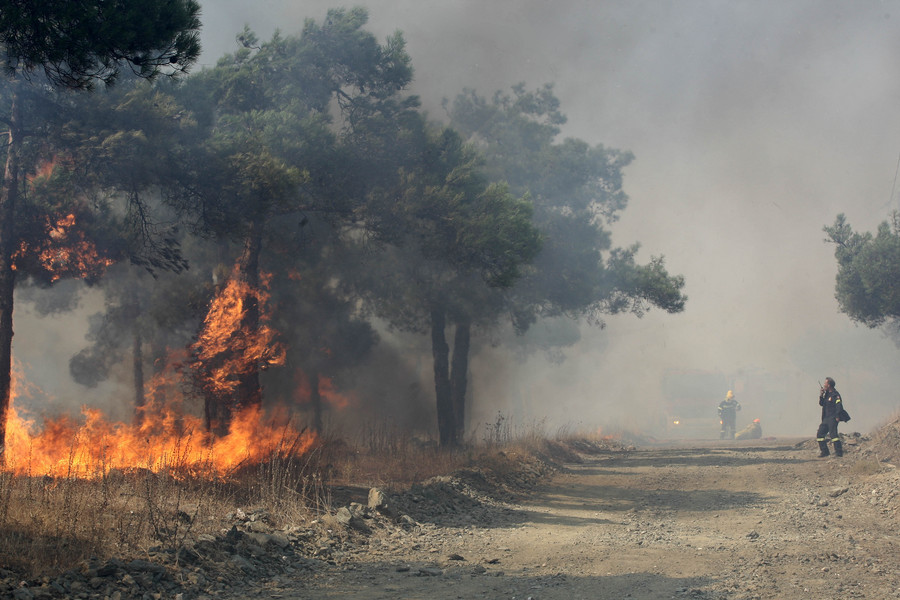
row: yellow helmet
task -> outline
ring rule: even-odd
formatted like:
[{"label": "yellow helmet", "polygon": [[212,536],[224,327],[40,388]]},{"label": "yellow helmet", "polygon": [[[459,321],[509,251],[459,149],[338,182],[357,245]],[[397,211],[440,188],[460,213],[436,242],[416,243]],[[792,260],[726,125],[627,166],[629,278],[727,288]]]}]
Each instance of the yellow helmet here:
[{"label": "yellow helmet", "polygon": [[733,392],[730,390],[729,390],[726,395],[727,400],[728,399],[732,399],[734,396]]}]

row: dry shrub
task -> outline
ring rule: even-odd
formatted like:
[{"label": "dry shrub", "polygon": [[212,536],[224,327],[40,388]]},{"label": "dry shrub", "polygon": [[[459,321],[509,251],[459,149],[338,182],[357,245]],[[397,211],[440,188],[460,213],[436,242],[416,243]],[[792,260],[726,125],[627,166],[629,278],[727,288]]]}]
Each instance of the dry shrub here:
[{"label": "dry shrub", "polygon": [[434,476],[449,473],[461,466],[465,460],[458,450],[440,448],[436,441],[409,433],[386,422],[371,422],[346,437],[355,441],[355,445],[333,439],[329,444],[331,448],[329,466],[330,482],[337,485],[352,485],[366,487],[384,487],[401,489]]},{"label": "dry shrub", "polygon": [[210,464],[187,464],[176,451],[160,469],[96,470],[103,475],[97,478],[21,476],[0,472],[0,564],[29,577],[73,568],[90,559],[147,557],[155,547],[178,552],[202,534],[218,534],[232,526],[236,509],[265,515],[271,526],[277,528],[302,522],[328,523],[331,510],[350,501],[365,502],[370,487],[382,487],[401,491],[432,477],[454,473],[471,465],[507,489],[523,489],[547,472],[548,464],[577,461],[578,455],[566,441],[546,439],[541,422],[517,429],[510,427],[508,419],[498,417],[485,442],[451,450],[439,448],[436,443],[393,430],[383,424],[352,436],[358,446],[334,436],[320,435],[317,444],[301,453],[292,452],[290,443],[261,461],[244,464],[223,475]]},{"label": "dry shrub", "polygon": [[448,473],[460,467],[464,462],[463,456],[458,452],[450,450],[442,450],[428,446],[420,448],[411,445],[407,451],[401,454],[381,455],[368,452],[359,452],[347,458],[333,474],[332,483],[339,485],[354,485],[368,487],[383,487],[401,489],[434,476]]},{"label": "dry shrub", "polygon": [[103,556],[148,545],[152,540],[151,529],[139,490],[133,483],[107,478],[98,482],[62,477],[29,477],[4,474],[0,482],[4,499],[4,509],[0,518],[0,561],[9,567],[32,574],[41,569],[52,571],[69,568],[92,555]]},{"label": "dry shrub", "polygon": [[178,455],[155,471],[144,469],[112,470],[95,479],[80,479],[73,476],[42,477],[0,473],[0,564],[25,576],[32,577],[73,568],[89,559],[145,557],[152,548],[165,548],[176,552],[188,545],[200,534],[219,534],[236,508],[257,505],[284,521],[295,522],[308,519],[317,510],[325,510],[318,460],[319,447],[301,454],[276,453],[257,465],[245,465],[224,476],[213,469],[212,465],[179,463]]}]

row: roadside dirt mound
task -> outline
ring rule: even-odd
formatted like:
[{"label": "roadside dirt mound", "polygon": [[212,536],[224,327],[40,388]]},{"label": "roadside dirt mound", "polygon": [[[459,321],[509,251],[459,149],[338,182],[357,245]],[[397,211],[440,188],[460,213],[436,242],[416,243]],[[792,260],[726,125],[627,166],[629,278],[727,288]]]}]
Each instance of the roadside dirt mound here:
[{"label": "roadside dirt mound", "polygon": [[504,507],[505,503],[514,502],[532,493],[540,482],[558,472],[566,470],[565,464],[581,464],[585,456],[621,451],[633,447],[615,439],[574,439],[565,441],[544,440],[521,449],[484,452],[474,459],[469,467],[413,485],[409,490],[391,495],[390,505],[394,510],[406,515],[418,522],[426,522],[443,526],[459,526],[469,524],[496,524],[499,518],[509,522],[509,512]]},{"label": "roadside dirt mound", "polygon": [[580,440],[480,453],[466,468],[400,490],[354,487],[350,499],[315,521],[286,524],[266,509],[234,510],[224,517],[217,535],[198,535],[177,549],[151,548],[142,556],[91,562],[56,576],[26,581],[0,569],[0,597],[21,600],[53,598],[163,598],[236,600],[251,597],[374,600],[386,597],[510,597],[558,600],[593,597],[696,598],[711,600],[759,600],[763,598],[820,597],[873,598],[898,597],[900,574],[891,567],[900,502],[900,471],[889,462],[900,447],[899,423],[871,435],[845,434],[846,457],[818,459],[815,439],[765,440],[743,445],[723,441],[701,445],[656,444],[637,448],[617,442]]},{"label": "roadside dirt mound", "polygon": [[36,580],[23,580],[20,574],[0,567],[0,597],[18,600],[32,600],[52,598],[115,598],[121,600],[153,598],[243,598],[260,589],[337,566],[351,564],[356,556],[368,551],[374,538],[395,540],[398,544],[413,532],[437,532],[449,527],[498,527],[522,521],[524,515],[510,508],[508,504],[528,495],[544,480],[565,469],[565,464],[581,463],[583,455],[615,452],[627,448],[616,440],[573,440],[565,442],[543,440],[518,448],[479,452],[467,467],[447,475],[431,478],[401,491],[361,487],[344,488],[336,497],[347,498],[346,503],[316,521],[276,527],[278,520],[266,509],[236,509],[224,516],[217,535],[203,534],[187,540],[180,548],[150,547],[143,556],[88,561],[54,577],[46,576]]},{"label": "roadside dirt mound", "polygon": [[900,465],[900,419],[896,419],[879,428],[864,440],[864,442],[860,449],[880,462]]},{"label": "roadside dirt mound", "polygon": [[324,600],[378,600],[384,598],[532,598],[536,600],[571,600],[581,598],[640,598],[647,599],[760,600],[770,598],[896,598],[900,589],[900,575],[895,568],[899,470],[877,460],[868,439],[846,435],[847,452],[843,458],[818,458],[814,440],[756,440],[745,445],[728,441],[700,444],[675,442],[600,454],[555,474],[523,502],[503,506],[507,520],[476,525],[440,526],[423,521],[396,535],[388,528],[376,530],[352,563],[340,564],[279,591],[286,597],[314,597]]}]

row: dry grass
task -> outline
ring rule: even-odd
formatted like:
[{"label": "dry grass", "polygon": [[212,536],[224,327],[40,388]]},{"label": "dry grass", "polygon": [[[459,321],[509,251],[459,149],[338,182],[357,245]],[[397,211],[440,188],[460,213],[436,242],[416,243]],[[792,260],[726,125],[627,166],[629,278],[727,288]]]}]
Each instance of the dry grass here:
[{"label": "dry grass", "polygon": [[260,507],[284,523],[295,523],[312,520],[315,514],[327,508],[322,462],[327,458],[327,449],[323,444],[300,456],[273,455],[263,463],[244,466],[225,476],[215,472],[210,465],[169,464],[154,472],[146,469],[113,470],[96,479],[83,479],[72,476],[43,477],[0,474],[0,564],[28,576],[59,571],[74,567],[90,558],[143,557],[156,547],[178,550],[200,534],[219,534],[224,527],[230,527],[229,517],[238,507],[248,511]]},{"label": "dry grass", "polygon": [[[529,476],[535,476],[543,456],[555,462],[578,461],[569,444],[546,437],[542,422],[515,430],[502,415],[487,429],[483,440],[452,451],[383,426],[372,426],[367,431],[353,432],[354,446],[337,437],[320,436],[318,444],[300,455],[274,455],[257,464],[246,464],[224,476],[206,465],[170,463],[158,470],[140,469],[106,471],[100,478],[18,476],[0,472],[0,564],[28,578],[63,571],[93,559],[147,557],[154,549],[163,548],[176,552],[204,533],[218,535],[231,528],[236,511],[264,513],[273,528],[301,524],[326,528],[330,511],[352,499],[364,501],[369,488],[380,487],[398,491],[437,475],[445,475],[473,465],[500,478],[520,476],[525,466]],[[357,496],[348,498],[348,489]]]},{"label": "dry grass", "polygon": [[0,471],[0,565],[30,578],[75,567],[90,559],[146,557],[154,547],[178,550],[201,534],[219,534],[231,527],[235,510],[264,512],[274,528],[295,524],[327,523],[327,513],[337,504],[347,500],[333,491],[350,485],[367,492],[369,487],[403,488],[434,475],[450,472],[463,462],[459,452],[440,451],[435,445],[400,436],[390,438],[381,433],[361,438],[364,444],[356,448],[337,438],[326,438],[302,455],[274,455],[257,464],[246,464],[222,477],[208,465],[169,464],[153,472],[147,469],[111,470],[97,478],[22,476]]},{"label": "dry grass", "polygon": [[137,472],[126,475],[116,474],[97,480],[57,477],[29,477],[4,474],[0,480],[2,503],[0,507],[0,560],[10,568],[30,575],[67,569],[92,556],[107,557],[112,555],[139,556],[155,545],[164,544],[179,546],[191,530],[203,525],[216,504],[214,491],[174,478],[149,472]]}]

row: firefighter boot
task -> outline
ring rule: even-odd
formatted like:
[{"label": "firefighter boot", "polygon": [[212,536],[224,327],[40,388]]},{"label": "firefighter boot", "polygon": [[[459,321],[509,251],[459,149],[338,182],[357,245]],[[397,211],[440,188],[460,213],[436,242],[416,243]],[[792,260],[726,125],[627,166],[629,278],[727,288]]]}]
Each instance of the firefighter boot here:
[{"label": "firefighter boot", "polygon": [[834,440],[833,443],[834,449],[834,453],[835,457],[842,457],[843,455],[842,442],[839,440]]},{"label": "firefighter boot", "polygon": [[829,450],[826,441],[822,440],[818,442],[820,450],[819,457],[825,457],[829,456]]}]

